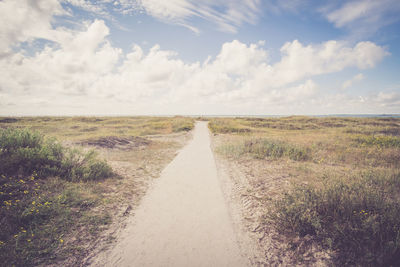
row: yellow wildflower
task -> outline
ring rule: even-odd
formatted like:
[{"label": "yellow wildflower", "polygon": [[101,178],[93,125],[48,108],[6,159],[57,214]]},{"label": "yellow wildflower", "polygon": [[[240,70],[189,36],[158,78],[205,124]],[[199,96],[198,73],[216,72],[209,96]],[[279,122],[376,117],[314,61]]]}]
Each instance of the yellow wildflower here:
[{"label": "yellow wildflower", "polygon": [[62,239],[60,239],[60,243],[63,243],[65,241]]}]

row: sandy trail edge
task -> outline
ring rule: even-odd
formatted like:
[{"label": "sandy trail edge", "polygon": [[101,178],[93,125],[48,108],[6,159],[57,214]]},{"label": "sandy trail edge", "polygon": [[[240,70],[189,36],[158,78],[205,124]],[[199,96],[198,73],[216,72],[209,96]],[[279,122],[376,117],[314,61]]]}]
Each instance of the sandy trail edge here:
[{"label": "sandy trail edge", "polygon": [[210,137],[206,122],[196,122],[193,139],[163,171],[160,178],[154,183],[133,216],[129,219],[126,230],[120,237],[115,247],[104,257],[96,261],[92,266],[249,266],[248,260],[241,256],[233,226],[217,175],[217,171],[214,158],[210,146]]}]

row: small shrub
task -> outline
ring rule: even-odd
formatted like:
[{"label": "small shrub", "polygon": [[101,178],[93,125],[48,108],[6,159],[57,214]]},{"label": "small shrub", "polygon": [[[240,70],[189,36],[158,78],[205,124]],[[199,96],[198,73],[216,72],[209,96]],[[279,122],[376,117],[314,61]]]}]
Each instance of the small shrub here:
[{"label": "small shrub", "polygon": [[84,181],[95,180],[104,178],[108,177],[112,175],[112,170],[110,166],[104,161],[99,161],[97,158],[97,153],[92,150],[85,154],[80,151],[76,149],[71,149],[67,151],[61,165],[60,174],[64,179],[71,181]]},{"label": "small shrub", "polygon": [[264,157],[280,158],[286,156],[293,160],[302,161],[306,160],[310,158],[310,150],[300,147],[289,144],[281,141],[266,139],[254,139],[252,140],[245,141],[244,146],[244,151],[253,155],[257,158],[266,158]]},{"label": "small shrub", "polygon": [[43,178],[53,175],[71,181],[83,181],[94,180],[109,177],[112,173],[111,167],[108,166],[106,162],[97,159],[97,154],[93,151],[85,153],[75,149],[70,149],[62,147],[55,139],[46,139],[39,133],[24,129],[9,129],[0,131],[0,160],[2,164],[0,166],[0,174],[9,175],[13,175],[17,174],[24,175],[30,175],[35,172]]},{"label": "small shrub", "polygon": [[285,193],[281,199],[275,202],[275,210],[265,217],[271,219],[275,226],[282,232],[294,232],[301,236],[310,235],[323,245],[338,252],[337,261],[344,264],[367,266],[398,266],[400,262],[400,207],[398,203],[400,180],[400,173],[390,174],[381,174],[368,172],[356,177],[344,179],[328,177],[321,188],[309,185],[297,185],[292,190]]},{"label": "small shrub", "polygon": [[190,131],[194,128],[194,124],[193,121],[189,122],[183,122],[177,121],[172,124],[172,131],[175,132]]}]

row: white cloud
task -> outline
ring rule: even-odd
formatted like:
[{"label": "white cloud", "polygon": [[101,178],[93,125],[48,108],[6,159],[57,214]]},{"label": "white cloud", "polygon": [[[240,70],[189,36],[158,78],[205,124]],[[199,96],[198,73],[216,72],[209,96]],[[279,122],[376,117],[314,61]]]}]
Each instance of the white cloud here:
[{"label": "white cloud", "polygon": [[400,1],[396,0],[354,0],[350,1],[345,1],[343,5],[334,9],[331,6],[323,8],[322,11],[328,21],[332,22],[336,27],[340,28],[345,27],[350,29],[357,34],[362,35],[369,35],[374,33],[382,27],[400,20],[398,13],[400,10]]},{"label": "white cloud", "polygon": [[385,49],[372,43],[360,43],[352,47],[333,41],[314,46],[305,46],[296,40],[286,44],[281,48],[282,56],[281,60],[275,63],[269,62],[267,51],[259,45],[264,43],[246,45],[236,40],[223,44],[220,53],[213,59],[189,64],[179,59],[176,52],[162,50],[157,44],[146,53],[137,45],[133,46],[131,51],[124,55],[120,49],[112,47],[107,38],[109,30],[103,21],[97,20],[87,26],[84,31],[73,33],[57,46],[48,46],[33,56],[17,53],[0,61],[0,83],[3,89],[0,99],[0,111],[6,103],[15,103],[20,106],[49,106],[57,104],[64,107],[70,105],[65,99],[73,99],[74,103],[90,107],[73,110],[88,110],[99,113],[105,112],[104,105],[112,105],[114,110],[134,109],[141,113],[199,113],[207,107],[208,112],[223,112],[223,110],[235,110],[240,113],[249,110],[262,112],[266,109],[274,111],[281,106],[291,109],[310,108],[310,102],[318,98],[318,87],[310,78],[320,74],[338,72],[348,67],[369,68],[378,63],[385,55]]},{"label": "white cloud", "polygon": [[350,79],[345,81],[342,85],[342,89],[345,89],[351,87],[353,84],[363,80],[364,79],[364,75],[361,73],[360,73],[356,75]]},{"label": "white cloud", "polygon": [[5,0],[0,2],[0,17],[2,18],[2,22],[0,25],[0,56],[9,53],[11,46],[27,41],[31,41],[36,38],[44,38],[50,40],[57,40],[61,36],[52,28],[51,24],[53,16],[65,14],[65,12],[57,0]]},{"label": "white cloud", "polygon": [[385,56],[388,54],[385,49],[371,42],[359,42],[353,47],[347,46],[345,42],[329,41],[315,46],[309,45],[304,47],[299,41],[295,41],[286,43],[281,49],[282,57],[281,61],[275,64],[271,70],[272,73],[268,76],[264,76],[264,79],[270,83],[268,84],[281,85],[316,75],[328,73],[338,72],[348,67],[355,67],[362,69],[371,68]]},{"label": "white cloud", "polygon": [[399,113],[400,111],[400,93],[398,92],[379,92],[376,96],[372,97],[372,101],[379,103],[379,105],[386,107],[387,106],[392,107],[396,107]]},{"label": "white cloud", "polygon": [[[372,68],[387,54],[385,49],[371,42],[360,42],[352,46],[344,42],[330,41],[315,45],[305,45],[296,40],[284,44],[281,49],[281,59],[276,62],[271,62],[263,41],[248,45],[236,40],[222,44],[220,53],[214,58],[209,58],[203,62],[187,63],[180,59],[176,52],[162,50],[157,44],[147,52],[135,44],[127,54],[112,45],[108,38],[109,29],[103,20],[82,23],[80,30],[72,30],[64,28],[55,28],[52,24],[54,16],[67,12],[55,0],[31,1],[26,0],[16,1],[6,0],[0,3],[0,14],[6,14],[12,10],[21,10],[21,14],[5,17],[4,22],[0,27],[2,42],[2,50],[9,54],[0,58],[0,113],[29,114],[64,112],[108,114],[113,113],[145,113],[149,114],[182,113],[232,113],[275,113],[286,107],[288,112],[305,111],[317,103],[327,103],[331,100],[321,100],[320,87],[312,80],[316,75],[339,72],[350,67],[361,69]],[[10,49],[30,40],[42,38],[53,41],[29,54],[20,49]],[[390,107],[397,104],[396,96],[383,94],[374,102],[366,97],[366,102],[380,106],[384,103],[392,103]],[[186,9],[177,13],[179,17],[185,17]],[[243,3],[256,6],[258,2],[248,1]],[[185,2],[176,0],[178,6]],[[86,1],[74,3],[83,5]],[[212,6],[210,1],[205,3]],[[218,4],[223,2],[212,2]]]},{"label": "white cloud", "polygon": [[236,32],[238,27],[245,23],[255,23],[260,13],[260,0],[229,0],[225,1],[221,0],[173,0],[169,1],[157,0],[138,0],[132,1],[120,0],[116,2],[124,11],[136,10],[140,8],[148,14],[162,21],[184,26],[195,32],[200,32],[197,28],[190,23],[191,19],[196,17],[215,23],[221,31],[232,32]]}]

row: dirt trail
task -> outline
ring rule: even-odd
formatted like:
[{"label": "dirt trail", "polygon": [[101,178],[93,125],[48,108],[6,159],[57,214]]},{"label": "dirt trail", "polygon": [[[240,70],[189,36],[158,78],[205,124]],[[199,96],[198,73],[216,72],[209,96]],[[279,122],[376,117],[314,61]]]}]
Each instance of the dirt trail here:
[{"label": "dirt trail", "polygon": [[102,260],[98,261],[93,265],[106,266],[248,266],[247,261],[241,256],[236,239],[231,219],[221,190],[214,159],[210,146],[210,137],[206,122],[198,122],[195,127],[193,139],[164,170],[159,178],[148,192],[130,220],[126,229],[111,252]]}]

